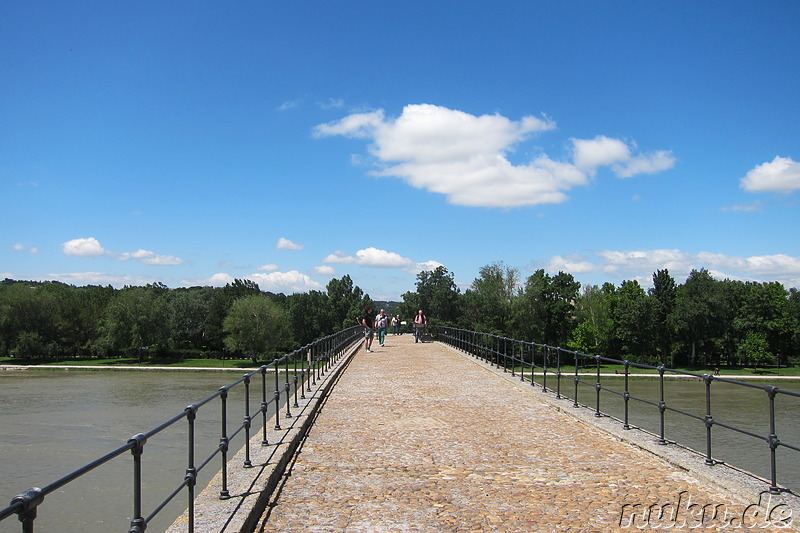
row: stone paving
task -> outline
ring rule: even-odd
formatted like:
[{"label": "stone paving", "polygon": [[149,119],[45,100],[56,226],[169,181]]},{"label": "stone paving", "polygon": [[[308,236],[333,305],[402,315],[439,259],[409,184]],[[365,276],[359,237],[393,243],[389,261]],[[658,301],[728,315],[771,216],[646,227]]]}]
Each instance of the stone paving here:
[{"label": "stone paving", "polygon": [[260,532],[548,532],[559,531],[596,532],[668,529],[675,531],[722,531],[771,530],[796,531],[790,509],[747,500],[593,426],[585,424],[545,399],[531,387],[498,376],[498,372],[440,343],[415,343],[410,335],[387,337],[386,347],[373,346],[374,353],[357,352],[328,397],[261,519]]}]

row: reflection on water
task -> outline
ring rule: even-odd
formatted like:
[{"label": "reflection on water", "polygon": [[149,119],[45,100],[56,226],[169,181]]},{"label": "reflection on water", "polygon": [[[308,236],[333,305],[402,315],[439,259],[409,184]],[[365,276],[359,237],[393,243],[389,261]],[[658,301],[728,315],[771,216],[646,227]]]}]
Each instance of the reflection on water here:
[{"label": "reflection on water", "polygon": [[[0,507],[6,506],[14,495],[34,486],[43,487],[125,444],[132,435],[151,430],[184,410],[186,406],[200,401],[241,377],[237,372],[96,372],[95,371],[0,371]],[[36,531],[92,532],[128,531],[132,512],[133,462],[129,452],[45,497],[36,520]],[[187,464],[187,423],[182,420],[148,441],[143,454],[143,513],[148,514],[183,481]],[[217,399],[199,410],[196,425],[196,443],[197,463],[209,456],[218,444],[221,431],[221,404]],[[163,531],[187,506],[184,492],[150,523],[148,531]],[[228,422],[229,432],[242,421],[243,386],[230,392]],[[220,468],[220,459],[216,458],[199,474],[198,487],[204,487]],[[0,522],[0,533],[18,533],[21,529],[20,521],[12,517]],[[232,452],[244,443],[240,436],[232,446]],[[261,405],[251,391],[251,407]]]},{"label": "reflection on water", "polygon": [[[766,479],[770,479],[770,448],[766,440],[770,432],[769,402],[767,393],[760,389],[714,381],[711,387],[710,404],[714,424],[712,428],[712,458],[746,470]],[[664,398],[666,406],[664,438],[670,442],[677,442],[705,455],[706,451],[706,390],[705,383],[699,379],[667,379],[664,383]],[[658,379],[629,379],[629,424],[659,435],[660,431],[660,385]],[[778,393],[775,400],[776,433],[781,442],[800,447],[800,398]],[[778,483],[795,491],[800,490],[800,452],[783,447],[777,449]],[[600,407],[602,411],[622,420],[624,416],[624,380],[620,378],[601,378],[602,386],[618,393],[602,391]],[[594,408],[596,399],[593,376],[582,378],[592,384],[579,386],[579,401]],[[774,385],[784,390],[800,393],[800,381],[788,380],[769,382],[753,380],[747,383],[762,386]],[[723,424],[753,434],[749,435],[723,427]],[[571,383],[566,392],[572,396],[575,386]]]}]

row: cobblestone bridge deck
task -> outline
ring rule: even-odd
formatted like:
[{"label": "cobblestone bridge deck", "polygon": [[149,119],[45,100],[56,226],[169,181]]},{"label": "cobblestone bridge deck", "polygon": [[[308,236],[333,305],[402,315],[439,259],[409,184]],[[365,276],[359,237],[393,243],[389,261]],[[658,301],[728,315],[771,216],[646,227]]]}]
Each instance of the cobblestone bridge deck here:
[{"label": "cobblestone bridge deck", "polygon": [[549,399],[537,389],[439,343],[414,343],[411,336],[388,336],[385,348],[374,345],[374,353],[357,352],[334,386],[260,520],[259,532],[451,532],[622,531],[668,529],[675,531],[718,530],[722,531],[773,530],[795,531],[791,506],[758,500],[757,493],[718,484],[698,472],[657,456],[575,415],[571,402]]}]

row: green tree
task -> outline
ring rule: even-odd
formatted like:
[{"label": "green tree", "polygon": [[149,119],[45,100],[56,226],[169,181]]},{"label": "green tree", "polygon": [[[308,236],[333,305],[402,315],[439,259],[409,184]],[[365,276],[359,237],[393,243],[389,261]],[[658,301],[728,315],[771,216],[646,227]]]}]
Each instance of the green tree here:
[{"label": "green tree", "polygon": [[226,348],[232,352],[242,353],[257,364],[259,356],[265,357],[273,354],[278,348],[285,347],[290,337],[290,333],[288,325],[288,315],[286,311],[266,296],[261,294],[241,297],[234,302],[224,321],[225,343]]},{"label": "green tree", "polygon": [[478,331],[505,335],[511,332],[512,309],[512,301],[518,290],[519,271],[500,262],[481,267],[479,271],[479,277],[475,279],[463,297],[465,318],[470,326]]},{"label": "green tree", "polygon": [[566,346],[576,325],[575,316],[575,305],[581,285],[570,274],[560,272],[552,277],[541,268],[528,278],[524,286],[514,300],[513,311],[514,335],[529,340],[555,346]]},{"label": "green tree", "polygon": [[645,363],[645,357],[650,351],[652,344],[651,320],[650,303],[644,290],[636,280],[625,280],[615,294],[614,316],[615,328],[615,334],[620,346],[620,357],[636,356],[641,363]]},{"label": "green tree", "polygon": [[328,329],[332,329],[339,330],[354,325],[363,313],[364,306],[368,303],[372,303],[371,299],[358,287],[354,285],[352,280],[349,275],[345,275],[340,280],[333,278],[326,287],[328,302],[329,314],[331,323]]},{"label": "green tree", "polygon": [[424,271],[417,274],[416,292],[408,292],[402,295],[403,303],[401,310],[402,316],[409,317],[416,315],[417,310],[422,309],[427,316],[438,323],[453,325],[458,321],[460,292],[454,280],[453,274],[449,272],[444,266],[438,266],[432,271]]},{"label": "green tree", "polygon": [[578,298],[576,304],[576,314],[578,325],[573,333],[573,340],[569,345],[572,349],[591,354],[609,354],[614,353],[614,331],[613,304],[615,296],[616,288],[613,284],[607,282],[601,287],[594,285],[586,286],[583,292]]},{"label": "green tree", "polygon": [[662,365],[667,365],[668,358],[671,354],[671,349],[673,334],[673,327],[668,320],[675,307],[677,290],[676,282],[669,273],[668,269],[662,269],[653,274],[653,286],[649,291],[649,295],[652,300],[652,331],[655,343],[660,351],[660,360]]},{"label": "green tree", "polygon": [[305,345],[315,340],[335,332],[338,320],[333,319],[327,295],[323,292],[313,290],[306,293],[298,293],[290,295],[287,300],[289,318],[295,341],[301,345]]},{"label": "green tree", "polygon": [[166,352],[169,339],[169,316],[167,304],[168,290],[164,285],[156,283],[145,286],[127,286],[118,292],[108,306],[102,322],[103,341],[96,344],[96,349],[102,352],[120,351],[130,354],[136,354],[141,357],[142,353],[155,350],[162,354]]},{"label": "green tree", "polygon": [[670,322],[676,329],[678,337],[690,347],[689,365],[693,367],[697,365],[697,353],[699,349],[704,355],[710,355],[718,328],[718,322],[719,300],[715,281],[708,271],[704,269],[698,270],[692,269],[685,283],[676,290],[676,304],[670,316]]}]

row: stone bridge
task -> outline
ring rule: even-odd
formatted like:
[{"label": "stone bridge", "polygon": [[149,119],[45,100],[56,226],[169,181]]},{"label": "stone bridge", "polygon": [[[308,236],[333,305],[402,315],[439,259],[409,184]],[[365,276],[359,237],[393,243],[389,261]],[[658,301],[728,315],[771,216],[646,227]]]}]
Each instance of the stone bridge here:
[{"label": "stone bridge", "polygon": [[[358,349],[342,360],[279,431],[272,431],[269,446],[260,446],[260,437],[254,437],[250,459],[255,467],[228,473],[229,500],[219,500],[219,482],[216,478],[196,502],[195,531],[243,532],[484,532],[623,531],[669,529],[677,531],[798,530],[794,516],[800,512],[796,497],[789,494],[771,495],[749,476],[725,466],[707,467],[701,457],[670,446],[658,446],[653,436],[637,431],[623,431],[618,423],[598,417],[509,374],[438,342],[414,343],[411,335],[389,336],[384,347],[374,345],[372,354]],[[170,527],[170,533],[186,530],[186,515]],[[241,465],[242,456],[231,459]]]}]

